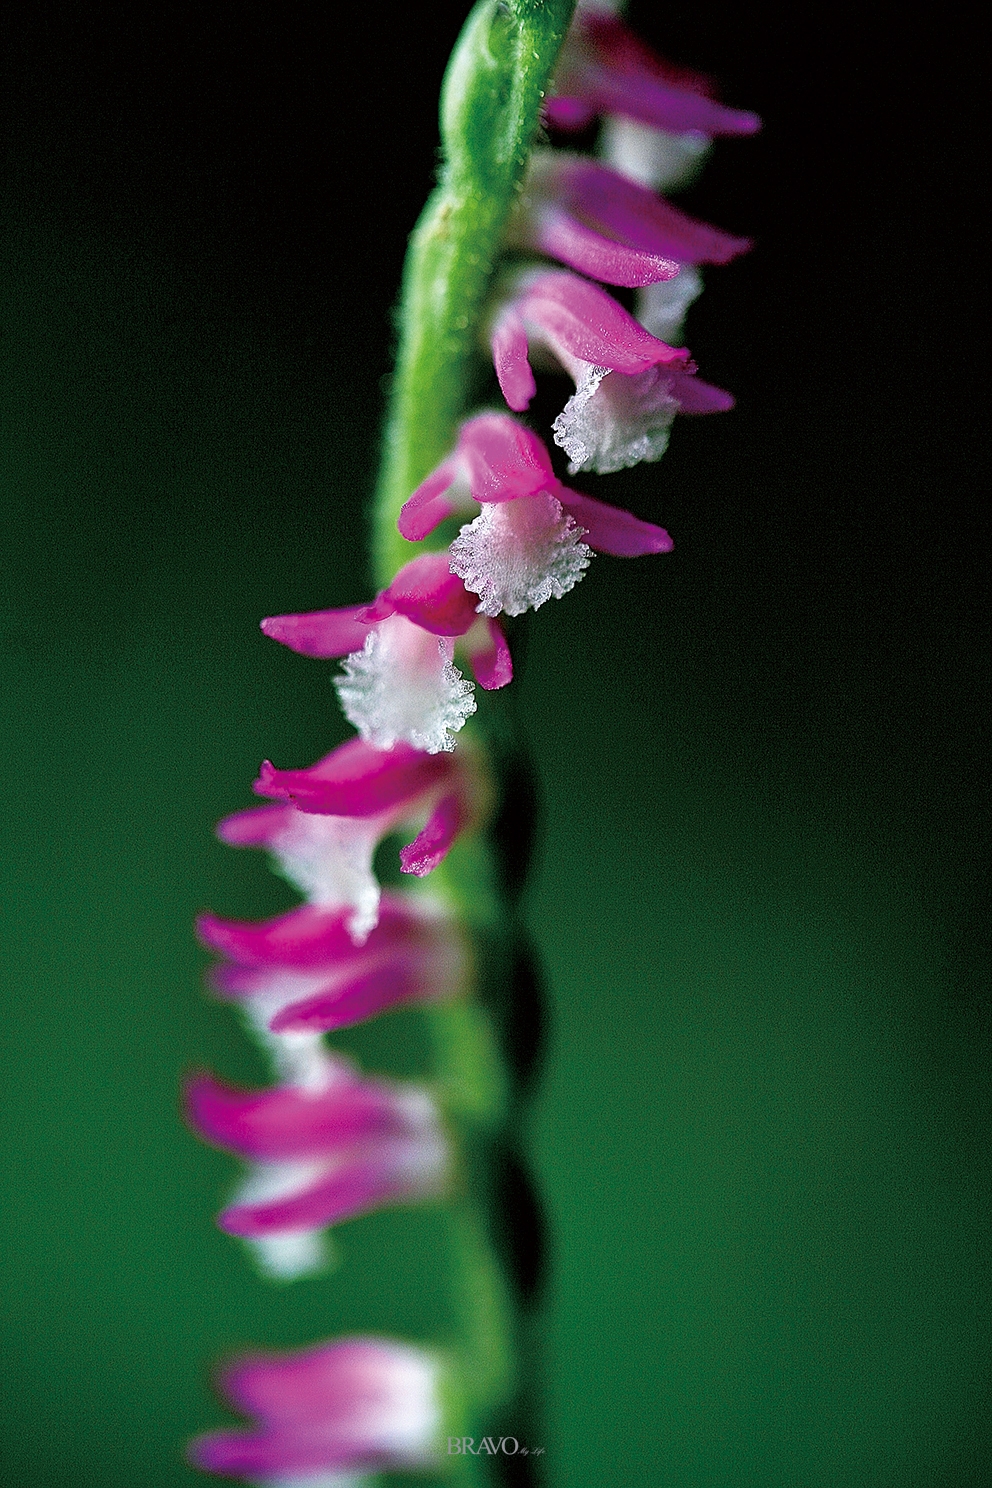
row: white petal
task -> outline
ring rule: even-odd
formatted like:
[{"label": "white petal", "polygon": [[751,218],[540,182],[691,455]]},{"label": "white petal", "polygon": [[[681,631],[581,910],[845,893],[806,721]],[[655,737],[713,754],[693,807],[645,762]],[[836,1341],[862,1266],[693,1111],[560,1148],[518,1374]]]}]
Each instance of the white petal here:
[{"label": "white petal", "polygon": [[689,307],[702,292],[703,282],[699,269],[692,265],[682,265],[677,275],[671,280],[658,282],[639,291],[637,303],[637,319],[653,335],[671,345],[680,341],[685,316]]},{"label": "white petal", "polygon": [[671,392],[671,376],[658,366],[630,376],[591,365],[568,403],[553,425],[555,442],[569,454],[571,475],[583,470],[606,474],[646,461],[660,460],[668,444],[671,424],[679,407]]},{"label": "white petal", "polygon": [[708,136],[696,131],[677,134],[655,128],[636,121],[618,116],[608,116],[603,119],[600,154],[617,171],[642,185],[656,190],[665,191],[688,186],[702,166],[713,142]]},{"label": "white petal", "polygon": [[398,614],[378,624],[367,637],[363,651],[350,654],[343,662],[343,673],[335,683],[346,716],[367,743],[384,750],[403,740],[429,753],[450,752],[455,748],[455,735],[475,710],[474,688],[452,664],[453,642],[448,638],[434,636]]},{"label": "white petal", "polygon": [[468,590],[481,596],[477,611],[493,617],[502,612],[514,616],[567,593],[580,580],[593,554],[581,540],[584,533],[553,495],[543,494],[500,503],[486,503],[475,521],[464,526],[450,548],[452,572],[462,578]]},{"label": "white petal", "polygon": [[260,1271],[267,1277],[277,1280],[290,1280],[316,1274],[329,1268],[333,1260],[333,1248],[325,1232],[310,1230],[283,1232],[244,1240]]},{"label": "white petal", "polygon": [[373,1444],[378,1450],[414,1461],[430,1452],[437,1438],[441,1417],[438,1401],[438,1364],[416,1348],[390,1343],[388,1356],[370,1367],[368,1379],[369,1388],[360,1408],[356,1407],[353,1433],[356,1439]]},{"label": "white petal", "polygon": [[270,849],[277,860],[280,871],[310,902],[330,908],[351,904],[355,910],[347,925],[354,941],[361,945],[378,922],[380,888],[372,869],[373,854],[383,830],[379,817],[338,817],[295,811],[287,816],[287,826],[271,842]]}]

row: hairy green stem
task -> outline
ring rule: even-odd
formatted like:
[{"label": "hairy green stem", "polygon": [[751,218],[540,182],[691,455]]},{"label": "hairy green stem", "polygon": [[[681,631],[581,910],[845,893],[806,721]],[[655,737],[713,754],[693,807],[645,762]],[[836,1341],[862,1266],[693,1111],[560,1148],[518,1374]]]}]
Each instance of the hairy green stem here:
[{"label": "hairy green stem", "polygon": [[[550,75],[574,8],[574,0],[480,0],[469,16],[451,58],[441,94],[441,125],[444,159],[440,179],[411,238],[405,266],[398,325],[400,336],[374,521],[374,563],[377,583],[386,586],[401,566],[428,544],[409,544],[395,526],[404,501],[453,447],[459,421],[468,411],[480,366],[480,323],[510,213],[520,191]],[[518,1388],[513,1355],[523,1330],[495,1252],[493,1139],[507,1115],[508,1079],[488,1016],[477,1001],[464,999],[430,1010],[439,1092],[460,1135],[462,1188],[451,1218],[463,1398],[458,1411],[469,1424],[485,1419]],[[479,836],[458,843],[434,883],[475,936],[501,936],[509,947],[512,916],[499,899],[490,844]],[[474,1459],[447,1464],[468,1482],[482,1471]]]}]

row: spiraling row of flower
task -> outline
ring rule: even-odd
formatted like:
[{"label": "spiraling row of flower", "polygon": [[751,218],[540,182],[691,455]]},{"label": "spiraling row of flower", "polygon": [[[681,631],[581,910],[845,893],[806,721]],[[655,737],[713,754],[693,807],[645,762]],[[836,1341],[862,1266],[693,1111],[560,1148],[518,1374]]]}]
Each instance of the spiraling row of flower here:
[{"label": "spiraling row of flower", "polygon": [[[625,558],[667,552],[673,545],[664,529],[567,487],[555,474],[546,444],[518,419],[536,393],[534,369],[563,369],[576,387],[552,427],[571,474],[612,471],[662,456],[675,415],[728,410],[733,398],[698,378],[687,351],[670,345],[701,286],[698,265],[726,263],[750,244],[686,216],[655,193],[686,178],[716,134],[749,134],[759,127],[756,116],[719,105],[705,79],[671,67],[645,48],[604,4],[579,5],[546,110],[548,127],[568,132],[601,115],[607,165],[563,150],[536,150],[505,240],[514,262],[497,279],[483,330],[507,411],[486,409],[465,420],[449,454],[409,497],[398,522],[403,538],[423,542],[450,518],[467,518],[445,550],[417,555],[366,605],[265,619],[262,631],[300,654],[343,662],[335,684],[345,714],[359,734],[308,769],[280,770],[265,762],[253,789],[271,803],[226,817],[217,830],[230,845],[263,847],[305,900],[288,913],[260,923],[201,917],[200,938],[222,958],[211,974],[216,993],[235,1003],[273,1058],[278,1083],[264,1090],[237,1090],[201,1073],[188,1085],[188,1119],[206,1140],[243,1159],[246,1174],[218,1223],[249,1246],[265,1272],[287,1279],[324,1266],[327,1229],[383,1205],[437,1199],[452,1181],[453,1153],[437,1097],[424,1088],[364,1077],[323,1044],[323,1035],[407,1004],[462,996],[472,983],[470,950],[449,909],[422,887],[382,892],[372,867],[376,849],[392,833],[406,837],[399,866],[415,879],[426,879],[462,833],[485,818],[487,788],[471,753],[456,737],[475,709],[474,688],[455,663],[467,664],[482,689],[501,689],[513,679],[512,659],[501,617],[520,615],[572,590],[597,552]],[[279,1488],[347,1488],[375,1472],[428,1466],[438,1458],[446,1361],[441,1354],[387,1340],[358,1338],[239,1360],[222,1381],[230,1400],[256,1427],[213,1432],[192,1444],[192,1461],[208,1470]],[[604,283],[639,290],[636,317],[599,286]]]}]

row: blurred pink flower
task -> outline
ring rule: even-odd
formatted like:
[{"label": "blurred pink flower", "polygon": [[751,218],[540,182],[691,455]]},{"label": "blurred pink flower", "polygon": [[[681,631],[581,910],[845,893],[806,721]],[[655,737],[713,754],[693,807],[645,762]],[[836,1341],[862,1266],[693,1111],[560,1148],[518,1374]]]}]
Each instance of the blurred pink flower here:
[{"label": "blurred pink flower", "polygon": [[225,1429],[205,1434],[192,1441],[188,1454],[195,1465],[208,1471],[276,1485],[292,1483],[293,1488],[326,1488],[341,1473],[341,1488],[354,1484],[354,1475],[428,1468],[438,1459],[441,1424],[439,1393],[441,1366],[436,1358],[419,1348],[383,1339],[350,1338],[291,1352],[244,1355],[224,1372],[220,1383],[235,1409],[259,1422],[253,1429]]},{"label": "blurred pink flower", "polygon": [[553,95],[546,102],[546,117],[553,126],[566,130],[584,129],[599,114],[623,116],[674,134],[694,132],[709,136],[754,134],[762,125],[755,113],[728,108],[714,100],[711,80],[691,70],[673,67],[643,42],[608,7],[580,3],[557,63]]},{"label": "blurred pink flower", "polygon": [[452,915],[420,897],[388,891],[382,897],[378,922],[361,943],[355,944],[345,911],[307,904],[264,922],[241,922],[203,914],[197,923],[201,941],[226,959],[210,973],[212,984],[221,997],[241,1003],[259,1031],[280,1034],[318,1034],[362,1022],[403,1003],[442,999],[456,994],[465,983],[467,950]]},{"label": "blurred pink flower", "polygon": [[320,1263],[321,1251],[310,1242],[327,1227],[385,1205],[424,1199],[441,1193],[448,1168],[448,1148],[435,1105],[426,1090],[361,1079],[344,1060],[325,1054],[311,1065],[308,1084],[285,1084],[263,1091],[237,1091],[202,1075],[192,1081],[187,1094],[190,1121],[203,1138],[250,1161],[251,1167],[234,1200],[219,1216],[218,1226],[229,1233],[264,1245],[261,1257],[268,1270],[296,1276]]}]

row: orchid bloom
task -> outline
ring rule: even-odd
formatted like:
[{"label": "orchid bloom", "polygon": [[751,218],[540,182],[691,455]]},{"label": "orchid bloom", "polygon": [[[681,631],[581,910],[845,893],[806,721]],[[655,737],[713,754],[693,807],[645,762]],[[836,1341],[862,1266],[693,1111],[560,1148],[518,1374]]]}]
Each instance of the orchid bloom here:
[{"label": "orchid bloom", "polygon": [[[267,1042],[269,1034],[307,1038],[362,1022],[401,1004],[439,1000],[455,995],[464,985],[467,968],[465,945],[450,914],[430,901],[395,892],[384,893],[378,922],[361,944],[356,946],[344,912],[307,904],[263,922],[241,922],[204,914],[197,922],[201,941],[226,959],[211,972],[211,983],[220,997],[240,1003],[252,1024]],[[296,1083],[309,1083],[298,1060],[288,1072]]]},{"label": "orchid bloom", "polygon": [[713,99],[710,81],[694,71],[672,67],[647,46],[606,6],[587,3],[578,5],[573,23],[558,59],[553,96],[545,102],[547,120],[560,130],[584,129],[598,114],[622,116],[676,136],[692,133],[708,137],[720,135],[752,135],[760,129],[760,118],[751,112],[728,108]]},{"label": "orchid bloom", "polygon": [[370,1473],[430,1468],[438,1460],[442,1425],[440,1390],[442,1367],[438,1358],[415,1346],[374,1338],[349,1338],[290,1352],[244,1355],[223,1373],[221,1384],[235,1409],[258,1420],[254,1428],[224,1429],[202,1435],[191,1444],[188,1455],[197,1467],[220,1474],[245,1477],[268,1488],[357,1488],[357,1478]]},{"label": "orchid bloom", "polygon": [[480,809],[482,788],[468,752],[428,754],[401,743],[387,750],[376,750],[359,738],[347,741],[308,769],[279,770],[265,760],[254,788],[257,793],[291,805],[304,814],[356,818],[375,831],[375,843],[394,829],[425,819],[415,839],[400,851],[401,870],[423,878],[442,861],[460,832],[468,826]]},{"label": "orchid bloom", "polygon": [[353,941],[360,944],[377,922],[381,889],[373,871],[373,857],[379,842],[391,832],[425,819],[419,834],[400,852],[402,870],[423,877],[434,869],[473,814],[473,798],[479,793],[468,759],[429,756],[401,743],[384,752],[353,738],[307,770],[278,771],[266,760],[254,790],[284,804],[246,809],[221,820],[216,832],[228,845],[267,847],[280,872],[315,904],[327,909],[350,908],[347,924]]},{"label": "orchid bloom", "polygon": [[366,742],[387,750],[401,740],[429,753],[449,752],[455,748],[455,735],[476,708],[472,685],[453,664],[455,638],[462,638],[478,681],[485,690],[502,687],[512,679],[512,663],[502,632],[496,623],[479,620],[471,597],[440,554],[423,554],[406,564],[389,586],[369,605],[267,618],[260,623],[264,633],[300,653],[321,658],[344,657],[344,673],[335,683],[344,713]]},{"label": "orchid bloom", "polygon": [[570,590],[582,576],[593,550],[618,556],[635,556],[671,550],[672,542],[664,530],[633,515],[565,488],[554,474],[546,448],[538,436],[507,414],[483,413],[462,424],[454,451],[416,490],[404,505],[399,521],[401,534],[415,540],[427,536],[447,517],[481,508],[480,514],[462,528],[449,550],[451,568],[479,598],[478,610],[485,614],[520,614]]},{"label": "orchid bloom", "polygon": [[682,265],[704,263],[724,264],[750,247],[749,240],[732,236],[691,218],[623,174],[583,156],[558,151],[535,150],[524,196],[510,230],[510,240],[517,246],[544,253],[595,279],[620,286],[640,287],[674,279]]},{"label": "orchid bloom", "polygon": [[655,338],[603,290],[571,273],[555,270],[526,270],[517,276],[510,292],[503,298],[492,322],[491,343],[496,374],[510,408],[526,409],[537,389],[528,357],[532,345],[553,355],[574,380],[577,390],[553,425],[555,441],[570,455],[569,474],[587,469],[606,474],[637,463],[659,459],[667,446],[671,424],[677,412],[702,413],[724,411],[733,406],[732,396],[696,378],[687,353]]},{"label": "orchid bloom", "polygon": [[307,1085],[282,1085],[260,1091],[237,1091],[203,1075],[190,1082],[187,1095],[189,1119],[195,1130],[210,1143],[243,1157],[251,1166],[232,1203],[217,1217],[220,1228],[251,1243],[265,1271],[286,1278],[314,1272],[324,1263],[323,1231],[330,1226],[388,1204],[418,1201],[441,1193],[448,1168],[447,1144],[434,1103],[425,1090],[359,1078],[346,1062],[324,1052]]}]

